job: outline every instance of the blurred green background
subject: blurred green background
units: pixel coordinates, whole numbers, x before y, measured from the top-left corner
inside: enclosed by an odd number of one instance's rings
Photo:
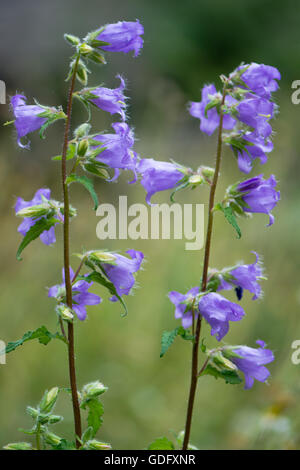
[[[141,156],[166,160],[170,158],[187,165],[213,164],[216,145],[215,136],[210,138],[199,133],[199,121],[190,117],[186,109],[189,100],[200,100],[200,87],[231,71],[242,61],[255,61],[277,66],[282,73],[281,90],[275,95],[281,111],[273,123],[275,148],[265,167],[255,166],[253,172],[275,173],[279,181],[282,199],[275,211],[276,221],[273,227],[266,229],[267,217],[261,214],[240,223],[244,235],[238,242],[232,229],[220,216],[216,217],[211,265],[221,267],[242,259],[248,263],[253,261],[252,249],[263,255],[268,279],[263,285],[265,297],[256,303],[246,294],[242,303],[248,316],[232,327],[225,342],[254,346],[256,339],[263,338],[275,352],[276,360],[270,367],[271,375],[269,386],[258,383],[249,391],[244,391],[242,385],[230,386],[209,377],[202,378],[198,388],[191,441],[200,448],[299,448],[300,416],[300,367],[291,363],[291,343],[300,337],[299,306],[300,299],[299,138],[300,107],[291,103],[291,82],[300,78],[300,4],[294,1],[259,0],[225,1],[109,0],[54,0],[46,2],[16,0],[1,3],[0,20],[0,79],[4,80],[10,95],[20,91],[44,104],[65,106],[67,85],[65,81],[70,49],[63,39],[64,32],[81,36],[105,23],[139,18],[145,29],[144,48],[139,58],[117,53],[108,55],[108,66],[94,69],[89,84],[96,85],[102,82],[111,87],[117,86],[116,74],[121,73],[127,78],[128,86],[130,124],[134,126],[137,140],[136,149]],[[184,241],[101,241],[96,238],[97,219],[86,191],[75,185],[72,189],[72,204],[78,208],[78,217],[72,223],[72,253],[84,248],[141,249],[148,260],[138,277],[139,288],[127,300],[129,315],[122,319],[120,306],[109,302],[105,291],[100,292],[105,300],[99,308],[90,308],[88,321],[76,326],[77,369],[79,386],[98,378],[110,388],[103,398],[105,408],[104,424],[98,436],[111,443],[115,449],[141,449],[156,437],[180,431],[184,426],[190,369],[191,345],[179,339],[163,359],[159,358],[161,332],[176,327],[173,308],[167,297],[168,290],[185,291],[197,283],[200,275],[203,252],[184,251]],[[59,164],[49,158],[60,153],[63,131],[62,122],[48,129],[46,142],[32,134],[31,153],[17,148],[13,129],[1,127],[0,180],[1,245],[0,250],[0,338],[6,341],[18,339],[26,331],[44,324],[54,331],[56,322],[53,300],[47,298],[46,287],[61,281],[62,234],[57,230],[57,244],[50,248],[36,241],[26,249],[22,262],[16,262],[15,255],[20,239],[13,207],[18,194],[28,200],[39,187],[50,187],[54,198],[61,199]],[[24,440],[17,428],[31,426],[30,418],[25,415],[25,405],[37,403],[45,389],[55,385],[68,386],[68,376],[66,352],[63,343],[51,342],[47,348],[32,341],[8,356],[6,365],[0,365],[0,447],[10,441]],[[131,175],[124,173],[117,184],[95,182],[101,202],[117,203],[119,194],[128,195],[128,203],[144,202],[145,192],[140,185],[127,185]],[[222,177],[218,193],[220,199],[227,185],[241,178],[232,154],[226,148],[222,165]],[[69,398],[61,394],[56,410],[66,418],[55,430],[71,437],[72,415]],[[193,202],[207,203],[208,191],[181,192],[176,199],[182,203]],[[108,129],[112,120],[102,112],[94,112],[95,130]],[[76,125],[86,118],[85,109],[75,102],[72,122]],[[0,124],[11,119],[9,105],[0,105]],[[206,326],[203,331],[208,345],[215,344]],[[156,201],[169,201],[166,192],[155,196]]]

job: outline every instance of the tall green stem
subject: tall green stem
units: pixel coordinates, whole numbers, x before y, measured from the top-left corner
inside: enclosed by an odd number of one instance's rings
[[[216,188],[219,176],[222,152],[222,141],[223,119],[223,106],[225,101],[226,91],[226,86],[224,86],[220,110],[220,118],[218,132],[218,138],[216,159],[214,177],[210,190],[208,214],[208,222],[205,246],[204,262],[203,267],[201,291],[204,292],[207,286],[207,281],[211,244],[213,225],[213,220],[214,216],[213,212]],[[189,442],[191,429],[195,396],[199,376],[198,367],[199,344],[201,329],[201,317],[199,314],[197,321],[195,335],[192,352],[192,356],[191,379],[185,429],[184,440],[182,450],[187,450]]]
[[[70,124],[73,96],[77,69],[80,55],[78,54],[74,67],[69,90],[65,126],[64,138],[62,154],[62,180],[64,204],[64,222],[63,239],[64,261],[65,284],[67,305],[72,309],[72,286],[70,276],[70,253],[69,230],[69,191],[67,183],[66,185],[67,171],[66,158],[68,147]],[[76,443],[76,447],[80,448],[81,428],[81,421],[80,410],[77,387],[75,363],[74,338],[74,326],[72,322],[68,322],[68,348],[69,370],[70,383],[71,389],[75,429]]]

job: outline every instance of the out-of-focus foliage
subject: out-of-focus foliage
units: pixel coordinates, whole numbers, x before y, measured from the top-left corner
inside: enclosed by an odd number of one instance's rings
[[[242,239],[237,241],[231,227],[220,217],[216,218],[212,264],[221,267],[240,259],[251,262],[253,249],[263,254],[269,281],[264,283],[265,298],[254,303],[245,295],[244,303],[247,319],[232,326],[226,342],[254,344],[261,337],[275,353],[276,361],[271,366],[270,387],[257,382],[251,391],[244,391],[242,385],[230,386],[216,381],[210,376],[201,378],[196,401],[194,423],[191,441],[200,448],[299,448],[300,416],[299,396],[300,390],[299,367],[291,363],[291,343],[300,337],[299,305],[300,296],[299,139],[300,106],[292,105],[290,98],[292,81],[300,78],[300,44],[299,35],[300,5],[293,1],[227,0],[173,2],[169,1],[71,0],[44,2],[16,0],[2,3],[0,16],[1,66],[0,79],[4,80],[9,94],[25,91],[28,97],[35,96],[41,103],[65,106],[67,61],[71,50],[63,40],[63,32],[82,35],[104,23],[139,18],[145,28],[145,46],[138,60],[118,53],[108,56],[111,65],[97,70],[91,85],[104,82],[109,86],[116,86],[115,76],[119,71],[127,78],[130,100],[129,114],[138,139],[137,148],[142,156],[165,160],[171,158],[186,165],[213,164],[216,140],[200,134],[197,121],[188,116],[186,105],[189,100],[200,100],[199,89],[204,83],[217,80],[219,74],[228,73],[242,61],[262,62],[278,67],[282,73],[281,90],[275,95],[282,111],[273,125],[275,150],[270,155],[267,168],[256,166],[253,172],[275,173],[279,178],[282,200],[275,212],[275,225],[267,229],[264,215],[241,221]],[[198,282],[203,252],[184,251],[184,241],[101,241],[96,238],[97,219],[85,191],[75,184],[72,188],[72,204],[78,208],[78,217],[72,223],[72,251],[77,252],[87,247],[118,249],[133,248],[144,251],[148,261],[138,279],[140,286],[128,300],[129,315],[122,319],[120,306],[106,301],[90,311],[88,321],[76,327],[77,361],[79,386],[97,378],[109,386],[109,393],[104,397],[105,418],[101,436],[116,449],[143,448],[156,437],[180,431],[184,424],[190,368],[190,343],[178,340],[164,358],[159,359],[161,332],[179,326],[173,317],[173,308],[166,295],[169,290],[185,291]],[[61,198],[59,163],[50,161],[50,157],[59,153],[62,141],[62,123],[50,129],[44,143],[34,134],[30,153],[17,149],[12,130],[1,126],[0,173],[1,255],[0,338],[8,342],[43,324],[54,331],[55,315],[45,287],[57,283],[61,275],[62,241],[59,235],[57,246],[49,248],[36,241],[24,253],[23,262],[16,262],[15,255],[20,240],[13,208],[17,194],[29,200],[37,188],[51,186],[55,199]],[[18,439],[16,427],[26,427],[23,411],[27,404],[38,402],[42,391],[55,385],[68,386],[65,344],[53,341],[46,347],[29,341],[21,350],[9,354],[6,365],[0,365],[0,445]],[[128,195],[128,203],[143,202],[146,193],[139,185],[126,185],[131,176],[123,174],[119,184],[96,183],[100,202],[118,203],[118,194]],[[236,163],[230,151],[225,149],[218,195],[222,197],[226,185],[240,178]],[[57,412],[69,417],[57,425],[57,431],[64,435],[71,431],[71,408],[68,399],[61,399]],[[207,201],[208,193],[205,189],[180,193],[176,199],[182,203]],[[111,119],[99,111],[93,121],[97,129],[109,129]],[[73,115],[75,125],[86,119],[86,110],[76,103]],[[0,123],[11,119],[8,106],[0,105]],[[168,193],[154,196],[155,201],[167,201]],[[208,347],[210,343],[209,329],[205,328],[204,333]],[[74,268],[78,259],[72,257]]]

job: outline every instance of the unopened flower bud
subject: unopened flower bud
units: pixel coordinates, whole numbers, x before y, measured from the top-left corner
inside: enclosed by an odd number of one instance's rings
[[[190,176],[189,179],[189,183],[195,185],[193,184],[197,185],[203,183],[203,179],[201,175],[197,174]]]
[[[89,147],[89,144],[87,139],[84,139],[80,141],[78,145],[77,152],[80,157],[83,157],[86,153]]]
[[[49,432],[48,431],[45,435],[45,439],[47,443],[54,446],[58,446],[61,442],[62,439],[58,436],[53,433]]]
[[[96,441],[98,440],[91,440],[86,443],[85,447],[90,450],[109,450],[111,449],[111,445],[107,443]]]
[[[49,424],[55,424],[63,420],[63,417],[58,415],[50,415],[48,420]]]
[[[39,414],[38,410],[30,406],[27,406],[26,411],[32,418],[36,419]]]
[[[87,44],[85,43],[84,43],[80,45],[79,49],[80,53],[84,56],[90,54],[92,51],[93,53],[93,48]]]
[[[87,136],[91,128],[91,125],[87,123],[83,123],[79,127],[78,126],[74,132],[75,137],[80,138]]]
[[[61,304],[59,305],[58,305],[56,310],[58,314],[63,320],[72,322],[74,317],[73,313],[71,307],[70,309],[67,305]]]
[[[58,396],[59,391],[59,387],[53,387],[50,391],[46,391],[40,403],[40,410],[45,413],[47,413],[51,411],[55,404]]]
[[[36,218],[41,217],[45,215],[49,212],[50,209],[48,204],[39,204],[41,205],[36,205],[24,208],[20,210],[16,213],[16,215],[21,217]]]
[[[114,262],[116,259],[116,258],[112,253],[101,251],[94,251],[89,254],[93,259],[93,257],[97,259],[98,261],[108,263]]]
[[[105,386],[99,381],[96,381],[85,385],[83,388],[83,393],[89,398],[96,397],[104,393],[108,388]]]
[[[21,442],[17,443],[10,443],[5,446],[4,447],[5,450],[30,450],[32,449],[32,445],[30,443],[24,442]]]

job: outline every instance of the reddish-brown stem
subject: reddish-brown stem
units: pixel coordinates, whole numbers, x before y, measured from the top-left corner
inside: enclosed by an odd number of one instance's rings
[[[73,95],[75,83],[77,68],[79,60],[79,56],[78,54],[74,67],[69,90],[67,108],[62,155],[62,179],[64,206],[64,225],[63,236],[64,264],[66,299],[67,306],[72,309],[72,286],[70,276],[70,254],[69,231],[69,194],[68,185],[66,184],[67,172],[66,158],[68,147]],[[79,448],[81,444],[79,439],[81,438],[81,420],[76,378],[74,339],[74,326],[72,322],[68,322],[68,352],[69,372],[73,409],[75,429],[76,447]]]
[[[201,291],[204,292],[207,286],[207,282],[210,252],[213,226],[213,212],[215,195],[220,169],[222,150],[223,108],[226,94],[226,86],[224,86],[220,110],[220,119],[218,131],[218,138],[216,159],[214,177],[210,189],[208,216],[208,222],[205,246],[205,250],[203,267]],[[196,329],[192,352],[192,356],[191,379],[185,429],[184,440],[182,450],[187,450],[189,442],[191,429],[195,396],[199,374],[198,369],[198,365],[199,345],[201,329],[201,316],[199,315],[197,320]],[[204,370],[202,366],[201,372]]]

